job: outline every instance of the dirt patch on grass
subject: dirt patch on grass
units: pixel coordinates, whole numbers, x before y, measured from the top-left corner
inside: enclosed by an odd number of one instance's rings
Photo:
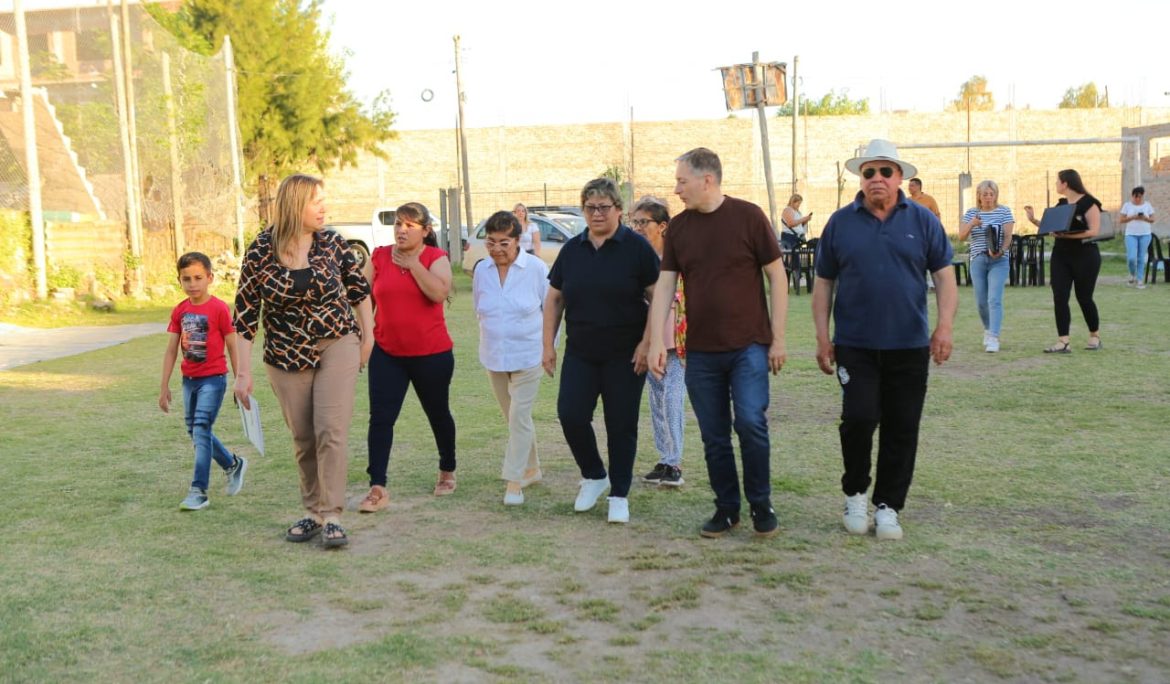
[[[783,536],[769,540],[754,539],[748,521],[725,539],[704,540],[693,530],[668,533],[638,516],[638,505],[657,493],[636,490],[632,495],[634,522],[627,526],[606,525],[603,508],[580,515],[567,512],[572,485],[556,478],[530,497],[536,515],[496,508],[433,510],[444,503],[422,495],[398,496],[384,514],[348,518],[352,559],[386,559],[377,576],[345,578],[306,612],[276,611],[256,618],[263,639],[290,656],[378,641],[403,632],[440,642],[449,659],[434,674],[444,680],[471,681],[482,678],[560,681],[607,674],[640,681],[665,679],[653,667],[681,659],[701,668],[720,662],[718,654],[743,654],[740,664],[718,664],[727,677],[757,677],[768,670],[853,673],[841,654],[867,654],[869,665],[852,677],[864,682],[893,676],[908,682],[997,678],[1038,681],[1136,679],[1154,682],[1170,663],[1154,644],[1164,636],[1165,623],[1123,610],[1129,601],[1096,575],[1090,584],[1069,580],[1085,548],[1036,542],[1036,551],[1063,569],[1041,584],[1004,568],[994,542],[973,549],[953,546],[947,514],[926,505],[907,522],[908,539],[900,544],[847,536],[832,520],[817,520],[825,529],[802,529],[800,516],[787,516]],[[1118,531],[1057,509],[982,516],[978,521],[990,539],[1017,535],[1021,521],[1042,518],[1095,535],[1091,555],[1097,558],[1132,540],[1114,537]],[[811,505],[833,519],[835,507],[824,498],[789,498],[789,507]]]

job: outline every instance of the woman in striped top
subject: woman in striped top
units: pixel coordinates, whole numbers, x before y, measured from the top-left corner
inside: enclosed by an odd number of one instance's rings
[[[1005,285],[1009,274],[1009,253],[1014,227],[1014,218],[1010,208],[998,204],[999,189],[995,181],[985,180],[977,186],[977,205],[964,213],[960,229],[959,238],[969,242],[970,268],[978,311],[984,328],[983,344],[986,352],[993,353],[998,352],[1000,347],[1000,335],[1003,317],[1003,297]]]

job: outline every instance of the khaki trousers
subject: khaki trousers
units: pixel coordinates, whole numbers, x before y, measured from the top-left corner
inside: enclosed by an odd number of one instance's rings
[[[509,437],[502,468],[502,478],[509,481],[520,482],[526,470],[539,468],[532,411],[538,392],[543,371],[542,365],[527,369],[510,372],[488,371],[493,390],[509,426]]]
[[[292,433],[303,504],[306,510],[317,520],[334,520],[339,518],[345,506],[348,453],[348,436],[353,410],[355,390],[360,363],[360,341],[355,333],[341,338],[319,340],[320,362],[317,368],[303,371],[285,371],[266,364],[267,375],[282,409],[285,421]]]

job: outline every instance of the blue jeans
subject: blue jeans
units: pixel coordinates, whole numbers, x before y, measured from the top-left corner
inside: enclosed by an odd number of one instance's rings
[[[184,402],[186,427],[195,447],[194,475],[191,486],[204,490],[209,487],[210,467],[213,458],[225,471],[234,465],[235,457],[224,446],[212,432],[212,427],[222,404],[226,388],[226,374],[197,378],[183,378],[182,387]]]
[[[646,376],[650,389],[650,398],[651,418],[656,449],[659,453],[659,463],[680,468],[683,449],[685,384],[684,377],[685,369],[674,349],[668,352],[664,376],[660,381],[648,372]]]
[[[978,312],[984,329],[999,338],[1003,319],[1003,298],[1005,285],[1009,275],[1009,259],[1005,256],[993,259],[984,254],[971,258],[970,269]]]
[[[688,349],[685,378],[688,395],[700,429],[710,482],[715,495],[715,503],[718,509],[739,511],[741,500],[731,433],[733,427],[739,438],[743,469],[743,493],[750,505],[770,506],[770,449],[767,414],[769,404],[768,347],[761,344],[752,344],[742,349],[728,352],[700,352]]]
[[[1149,247],[1152,238],[1151,234],[1141,235],[1132,235],[1126,234],[1125,239],[1128,271],[1131,276],[1140,281],[1144,279]]]

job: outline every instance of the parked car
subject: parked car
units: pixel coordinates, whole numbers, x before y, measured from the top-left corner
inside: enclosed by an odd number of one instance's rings
[[[397,212],[393,209],[377,209],[373,214],[370,223],[340,222],[327,224],[326,229],[334,230],[344,238],[357,258],[360,267],[364,268],[373,250],[377,247],[394,244],[395,240],[394,224]]]
[[[360,267],[364,268],[374,248],[395,244],[395,232],[394,225],[396,214],[395,209],[378,209],[374,213],[369,223],[345,222],[338,222],[327,224],[326,228],[339,233],[347,242],[357,258]],[[467,226],[461,226],[462,250],[467,251]],[[442,241],[442,234],[438,236]]]
[[[545,216],[530,215],[529,220],[537,225],[540,231],[540,239],[541,243],[540,258],[551,266],[564,243],[586,228],[583,219],[578,230]],[[477,263],[488,257],[484,241],[486,237],[485,219],[477,225],[474,233],[467,241],[462,265],[465,272],[472,273]]]
[[[587,229],[587,221],[580,214],[551,212],[541,212],[538,215],[552,220],[566,228],[575,235]]]
[[[537,206],[528,206],[529,213],[542,214],[550,213],[567,214],[574,214],[583,217],[583,211],[580,206],[568,205],[541,205]]]

